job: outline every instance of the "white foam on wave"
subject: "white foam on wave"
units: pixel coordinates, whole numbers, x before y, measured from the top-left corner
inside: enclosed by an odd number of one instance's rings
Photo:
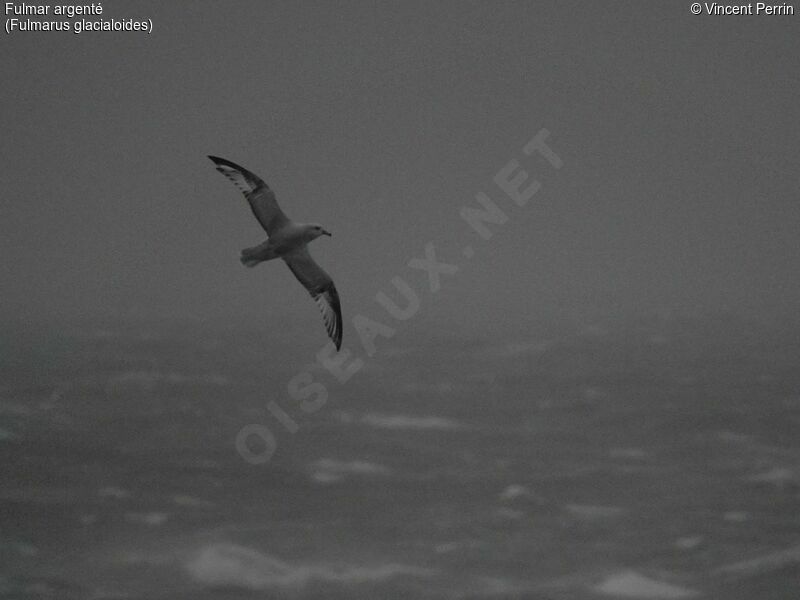
[[[343,476],[349,474],[366,476],[387,475],[391,473],[390,469],[382,465],[362,460],[343,461],[329,458],[326,458],[315,461],[311,466],[317,474],[326,474]]]
[[[494,516],[502,520],[515,521],[521,519],[525,516],[524,512],[520,510],[507,507],[500,507],[494,511]]]
[[[259,589],[267,587],[293,585],[305,582],[308,578],[307,569],[293,568],[287,563],[248,548],[231,544],[214,544],[204,548],[187,563],[186,567],[191,576],[199,583],[209,586],[231,586],[255,589]]]
[[[796,482],[797,478],[796,474],[792,469],[783,467],[775,467],[769,470],[747,478],[747,481],[751,483],[773,485],[777,487],[783,487],[789,484]]]
[[[723,514],[723,519],[726,521],[736,523],[742,523],[749,520],[750,516],[748,512],[744,511],[728,511]]]
[[[119,487],[113,486],[108,486],[102,488],[97,491],[99,497],[106,498],[110,498],[119,500],[127,498],[131,495],[129,491]]]
[[[787,549],[719,567],[712,574],[717,575],[739,577],[748,577],[780,570],[790,565],[800,564],[800,546],[796,546]]]
[[[721,440],[728,442],[739,443],[746,443],[752,441],[752,439],[750,435],[725,430],[717,432],[717,437]]]
[[[586,519],[598,519],[618,517],[625,513],[625,509],[615,506],[586,505],[576,504],[569,504],[565,506],[566,510],[576,517]]]
[[[441,417],[431,416],[420,417],[404,415],[391,415],[370,413],[361,417],[360,422],[373,427],[387,429],[439,430],[455,430],[464,428],[461,424],[455,421]]]
[[[340,482],[349,476],[370,477],[374,477],[387,476],[391,474],[391,470],[383,465],[362,460],[343,461],[330,458],[326,458],[315,461],[311,465],[311,472],[310,477],[314,482],[322,484],[330,484]]]
[[[219,374],[213,373],[201,375],[188,375],[176,372],[146,371],[127,371],[113,376],[108,379],[105,387],[107,392],[112,392],[132,387],[142,389],[146,391],[152,391],[160,384],[180,385],[185,384],[205,384],[219,386],[226,386],[229,382],[227,378]]]
[[[214,543],[203,548],[187,562],[186,569],[195,581],[206,586],[227,586],[258,590],[280,587],[299,587],[315,580],[324,582],[345,583],[368,583],[386,580],[398,576],[427,577],[433,574],[431,570],[394,563],[371,566],[351,566],[303,565],[297,566],[250,548],[230,543]]]
[[[478,349],[475,354],[476,358],[497,359],[504,359],[530,355],[540,355],[550,348],[552,343],[545,340],[527,340],[523,341],[517,341],[497,346],[489,346]]]
[[[695,548],[701,545],[705,540],[704,536],[700,535],[693,536],[686,536],[678,538],[674,543],[674,547],[681,550],[690,550]]]
[[[317,483],[323,484],[327,484],[338,483],[344,479],[342,475],[335,473],[323,471],[312,473],[312,479]]]
[[[647,458],[647,454],[642,448],[614,448],[609,451],[609,456],[614,459],[643,460]]]
[[[464,539],[464,540],[441,542],[435,545],[432,549],[438,554],[446,554],[461,550],[473,550],[482,547],[483,543],[475,539]]]
[[[506,578],[497,577],[483,576],[478,579],[483,589],[481,595],[487,597],[506,597],[524,592],[531,588],[530,586],[521,584]]]
[[[125,519],[130,522],[149,526],[153,527],[162,525],[167,521],[169,517],[166,513],[160,512],[149,512],[145,513],[129,512],[125,514]]]
[[[648,578],[633,571],[624,571],[610,576],[592,589],[600,594],[622,598],[634,598],[640,600],[671,600],[696,597],[700,594],[697,591]]]
[[[176,495],[172,497],[173,503],[180,506],[191,508],[198,508],[208,509],[216,507],[214,503],[206,500],[186,495]]]
[[[508,485],[500,495],[500,499],[507,501],[515,499],[521,497],[528,496],[530,493],[528,489],[525,486],[517,484]]]
[[[414,380],[403,385],[403,391],[407,393],[420,394],[435,394],[444,395],[452,393],[456,390],[456,386],[453,382],[444,380],[427,383]]]
[[[28,406],[13,401],[9,401],[4,399],[5,400],[0,400],[0,414],[8,414],[16,416],[28,416],[32,413],[32,409]]]

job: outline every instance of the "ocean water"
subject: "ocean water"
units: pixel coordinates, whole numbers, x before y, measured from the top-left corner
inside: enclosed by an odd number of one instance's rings
[[[503,338],[441,336],[420,341],[398,333],[345,385],[317,369],[313,375],[329,389],[328,403],[312,415],[304,412],[286,394],[287,381],[309,363],[318,347],[263,332],[226,331],[201,324],[110,322],[75,325],[8,325],[0,358],[0,599],[383,599],[398,598],[643,599],[712,598],[737,600],[798,598],[800,580],[800,336],[796,327],[765,326],[734,318],[672,317],[596,323]],[[247,423],[267,424],[279,445],[267,465],[246,464],[234,447],[235,434]],[[266,409],[274,400],[298,425],[291,434]]]

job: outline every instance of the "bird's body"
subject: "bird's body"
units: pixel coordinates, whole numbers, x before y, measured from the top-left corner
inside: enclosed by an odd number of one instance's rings
[[[277,203],[274,193],[264,181],[249,171],[225,159],[209,156],[218,170],[230,180],[245,196],[255,216],[267,233],[268,239],[259,245],[242,250],[240,260],[246,267],[253,267],[260,263],[281,257],[304,286],[318,305],[323,315],[327,331],[338,351],[341,345],[342,331],[341,309],[338,294],[331,278],[312,258],[307,247],[310,242],[323,235],[331,236],[321,225],[294,222],[285,215]]]
[[[283,227],[279,229],[264,242],[256,246],[242,250],[242,262],[247,266],[254,266],[259,263],[284,256],[303,247],[318,237],[314,224],[305,224],[289,221]]]

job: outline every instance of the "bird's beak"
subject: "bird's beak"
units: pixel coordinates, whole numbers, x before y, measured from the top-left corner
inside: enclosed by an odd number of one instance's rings
[[[329,231],[325,230],[323,230],[323,235],[328,235],[326,236],[332,237],[332,235]]]

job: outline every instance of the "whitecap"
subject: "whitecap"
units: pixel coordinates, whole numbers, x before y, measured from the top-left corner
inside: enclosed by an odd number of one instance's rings
[[[0,543],[0,550],[4,550],[7,548],[22,556],[31,557],[36,556],[39,552],[37,547],[25,541],[5,540]]]
[[[456,388],[455,383],[448,381],[442,381],[430,383],[422,383],[417,381],[407,383],[403,386],[403,390],[408,393],[435,394],[439,394],[444,395],[453,392]]]
[[[164,372],[152,370],[143,370],[139,371],[127,371],[110,377],[106,382],[105,389],[107,393],[123,390],[127,388],[138,388],[149,392],[153,391],[159,384],[169,384],[173,385],[184,384],[207,384],[221,387],[226,385],[230,382],[226,377],[215,373],[200,375],[187,375],[176,372]]]
[[[452,552],[459,549],[462,545],[458,542],[446,542],[438,544],[434,547],[434,551],[438,554],[444,554]]]
[[[338,475],[352,474],[357,475],[387,475],[391,471],[385,466],[370,462],[361,460],[343,461],[327,458],[318,460],[311,465],[317,473],[324,473]]]
[[[186,565],[186,569],[195,581],[207,586],[228,586],[258,590],[279,587],[297,587],[302,586],[313,580],[344,583],[366,583],[384,580],[401,575],[420,577],[426,577],[432,574],[430,570],[394,563],[371,566],[294,565],[251,548],[241,546],[230,543],[215,543],[202,548]]]
[[[113,486],[108,486],[98,490],[98,496],[105,498],[124,499],[130,497],[130,492],[121,488]]]
[[[125,519],[130,522],[151,526],[160,526],[168,520],[168,514],[160,512],[138,513],[130,513],[125,513]]]
[[[480,548],[483,544],[479,541],[474,539],[465,539],[467,540],[457,541],[442,542],[435,545],[433,549],[438,554],[447,554],[459,550]]]
[[[746,481],[753,483],[774,485],[778,487],[782,487],[787,484],[794,482],[796,479],[796,475],[792,469],[780,467],[776,467],[768,471],[749,477]]]
[[[438,430],[450,430],[463,429],[462,425],[455,421],[441,417],[431,416],[420,417],[404,415],[389,415],[372,413],[361,417],[360,422],[373,427],[387,429],[404,429],[425,430],[429,429]]]
[[[121,334],[110,330],[97,329],[92,331],[89,335],[96,339],[108,339],[117,337]]]
[[[779,570],[789,565],[800,563],[800,546],[796,546],[784,550],[772,553],[730,564],[718,568],[713,572],[715,575],[738,576],[751,576]]]
[[[600,325],[596,324],[592,324],[585,327],[581,333],[582,336],[587,337],[605,337],[609,335],[610,331],[606,328]]]
[[[528,497],[532,495],[529,489],[523,485],[515,484],[511,484],[506,487],[500,495],[500,500],[508,501],[523,497]]]
[[[639,448],[615,448],[609,451],[609,456],[614,459],[621,459],[642,460],[647,458],[647,453],[643,450]]]
[[[526,515],[523,511],[506,507],[502,507],[495,510],[494,515],[498,518],[504,520],[514,521],[522,518]]]
[[[751,437],[749,435],[731,431],[717,431],[717,437],[724,441],[738,443],[745,443],[751,441]]]
[[[605,398],[607,394],[602,389],[595,387],[587,386],[582,388],[581,393],[581,398],[585,401],[591,403]]]
[[[509,579],[497,577],[481,576],[479,580],[483,586],[483,596],[494,597],[505,597],[509,595],[515,595],[527,590],[528,586],[520,584]]]
[[[573,504],[568,504],[565,508],[572,514],[577,517],[587,519],[608,518],[617,517],[621,515],[625,512],[623,508],[612,506],[584,505]]]
[[[6,413],[17,416],[29,416],[32,412],[31,407],[11,401],[4,400],[0,400],[0,414]]]
[[[723,518],[725,521],[732,522],[740,523],[744,522],[748,520],[750,516],[746,511],[728,511],[723,514]]]
[[[695,597],[699,595],[697,591],[651,579],[632,571],[627,571],[610,576],[592,589],[597,593],[622,598],[634,598],[638,600],[670,600]]]
[[[478,349],[475,353],[476,358],[497,359],[504,359],[527,355],[531,354],[540,355],[552,346],[551,342],[542,340],[530,340],[528,341],[517,341],[497,346],[491,346]]]
[[[312,474],[312,478],[316,483],[325,484],[325,485],[329,484],[336,483],[343,480],[342,476],[336,473],[325,472],[323,471],[321,472],[317,472]]]
[[[332,581],[358,583],[365,583],[386,580],[397,576],[428,577],[433,574],[433,570],[410,566],[398,563],[389,563],[368,567],[354,567],[350,566],[340,567],[322,567],[312,568],[312,576],[325,581]]]
[[[209,586],[230,586],[257,589],[278,585],[290,585],[306,582],[309,573],[303,569],[293,569],[286,563],[248,548],[231,544],[215,544],[203,548],[186,566],[189,573],[197,582]]]
[[[215,504],[209,501],[185,495],[176,495],[171,498],[174,504],[181,506],[195,508],[214,508]]]
[[[684,550],[690,550],[695,548],[702,544],[705,538],[700,535],[695,536],[686,536],[679,538],[674,542],[674,546],[679,549]]]

